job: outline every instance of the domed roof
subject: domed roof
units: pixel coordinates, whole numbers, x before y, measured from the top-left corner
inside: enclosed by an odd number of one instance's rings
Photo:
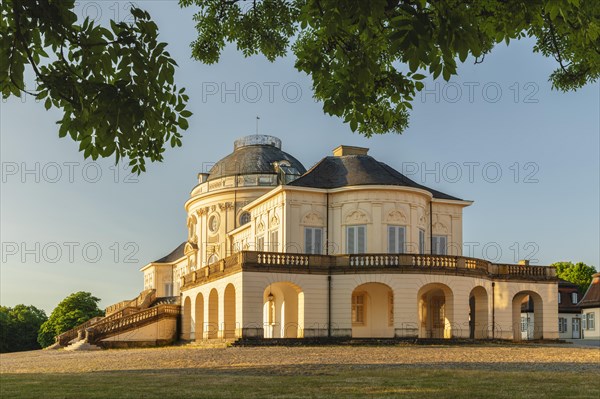
[[[253,135],[240,138],[234,142],[234,152],[228,155],[219,161],[210,169],[208,179],[209,181],[228,176],[239,175],[262,174],[276,174],[273,163],[280,161],[288,161],[291,167],[296,169],[300,174],[304,174],[306,171],[305,167],[295,158],[289,154],[281,150],[281,140],[273,136],[259,135]]]

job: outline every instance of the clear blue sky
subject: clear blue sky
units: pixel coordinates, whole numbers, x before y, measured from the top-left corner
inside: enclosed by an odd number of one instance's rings
[[[187,237],[183,205],[203,168],[232,151],[234,138],[255,133],[255,116],[260,115],[260,132],[281,137],[284,149],[309,167],[341,143],[370,147],[370,154],[424,184],[475,203],[464,211],[464,254],[509,263],[528,256],[537,265],[563,260],[580,261],[599,267],[599,84],[591,84],[575,93],[553,92],[547,78],[556,66],[555,61],[532,53],[532,41],[513,42],[509,47],[498,46],[483,64],[473,65],[472,59],[461,65],[451,84],[426,82],[430,93],[416,99],[409,129],[401,135],[389,134],[367,139],[353,133],[341,120],[324,115],[320,104],[312,99],[310,79],[293,69],[293,56],[270,63],[260,56],[245,59],[234,47],[227,48],[218,64],[209,66],[190,60],[189,44],[195,33],[190,9],[182,10],[172,1],[136,2],[151,12],[161,28],[161,38],[180,65],[176,78],[188,91],[193,115],[181,149],[168,149],[164,163],[149,165],[147,173],[130,179],[122,169],[116,176],[111,160],[88,164],[77,151],[77,145],[67,139],[58,139],[56,122],[61,114],[31,100],[12,99],[1,104],[1,239],[3,247],[0,288],[2,305],[31,304],[49,311],[68,294],[82,289],[102,298],[101,307],[134,296],[144,287],[139,268],[170,251]],[[101,12],[104,23],[116,12],[113,1],[79,5],[78,14]],[[122,1],[118,18],[127,17]]]

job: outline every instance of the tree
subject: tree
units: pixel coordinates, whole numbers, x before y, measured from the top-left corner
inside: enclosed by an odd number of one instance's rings
[[[475,1],[453,0],[268,0],[248,2],[237,0],[179,0],[182,7],[197,6],[201,9],[194,15],[199,37],[191,44],[194,58],[207,63],[217,62],[226,42],[234,42],[245,56],[261,53],[271,60],[284,55],[290,46],[296,58],[295,67],[311,76],[315,98],[322,101],[325,113],[343,118],[353,130],[368,136],[376,133],[401,132],[407,127],[409,112],[415,93],[424,87],[423,80],[426,74],[448,80],[457,73],[457,57],[462,63],[471,55],[478,64],[499,43],[527,37],[536,38],[534,51],[556,59],[558,67],[550,77],[554,89],[573,90],[598,79],[600,72],[600,3],[596,0],[495,0]]]
[[[55,342],[55,337],[85,322],[94,317],[103,316],[104,313],[97,305],[100,299],[87,292],[81,291],[70,295],[60,302],[52,312],[49,318],[41,327],[38,336],[38,342],[43,347],[49,346]]]
[[[42,324],[48,319],[44,311],[32,306],[28,306],[20,304],[13,308],[0,306],[0,353],[39,349],[40,347],[37,341],[38,332]]]
[[[536,40],[533,51],[555,58],[559,67],[549,76],[554,89],[574,90],[597,80],[600,74],[600,3],[596,0],[364,0],[179,0],[180,6],[200,8],[193,16],[199,35],[192,43],[192,57],[206,63],[217,63],[226,43],[234,43],[245,56],[262,54],[272,61],[292,50],[296,59],[295,68],[311,76],[314,97],[323,102],[324,113],[342,118],[352,129],[368,137],[377,133],[401,132],[406,129],[414,95],[423,88],[426,75],[447,80],[457,74],[457,61],[465,62],[470,55],[479,64],[497,43],[530,37]],[[185,109],[188,98],[182,91],[177,92],[173,80],[175,62],[165,50],[167,45],[157,42],[157,28],[148,13],[134,7],[131,11],[135,21],[131,24],[111,22],[110,27],[97,26],[88,20],[78,23],[73,12],[74,0],[5,0],[2,4],[1,57],[8,61],[0,70],[3,97],[27,93],[23,83],[23,68],[30,65],[38,81],[37,98],[46,99],[45,106],[62,108],[64,116],[60,122],[59,136],[69,135],[79,143],[85,157],[127,156],[136,172],[144,171],[144,160],[160,161],[166,144],[181,146],[179,129],[187,129],[190,112]]]
[[[557,268],[557,276],[562,279],[578,285],[580,292],[585,293],[592,281],[592,275],[597,272],[594,266],[589,266],[582,262],[574,264],[571,262],[557,262],[550,265]]]
[[[110,21],[110,27],[99,26],[87,18],[81,22],[73,11],[75,0],[4,0],[1,6],[2,16],[0,28],[0,87],[3,98],[28,94],[44,101],[45,109],[58,108],[63,112],[63,117],[59,122],[59,137],[69,136],[78,143],[86,158],[108,157],[114,155],[117,163],[121,157],[129,158],[132,171],[139,173],[145,170],[145,160],[162,161],[165,143],[181,147],[181,130],[187,129],[190,112],[185,109],[188,98],[174,83],[175,62],[166,50],[166,43],[158,42],[158,29],[148,13],[135,7],[131,9],[132,23]],[[30,68],[36,79],[36,89],[27,89],[24,80],[26,66]]]

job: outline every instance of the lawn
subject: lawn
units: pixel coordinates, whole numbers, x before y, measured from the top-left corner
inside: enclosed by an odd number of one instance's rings
[[[307,375],[280,372],[267,368],[250,368],[211,370],[154,370],[46,374],[5,374],[0,377],[2,398],[189,398],[197,397],[218,398],[298,398],[302,397],[323,398],[339,397],[348,398],[423,398],[427,397],[446,398],[580,398],[600,398],[597,381],[598,373],[547,372],[530,371],[522,372],[479,371],[458,369],[444,370],[393,367],[363,368],[346,367],[324,369]]]

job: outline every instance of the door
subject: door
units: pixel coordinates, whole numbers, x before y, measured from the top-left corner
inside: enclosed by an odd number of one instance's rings
[[[572,338],[575,339],[579,339],[581,338],[580,329],[580,319],[578,318],[573,318],[572,321]]]

